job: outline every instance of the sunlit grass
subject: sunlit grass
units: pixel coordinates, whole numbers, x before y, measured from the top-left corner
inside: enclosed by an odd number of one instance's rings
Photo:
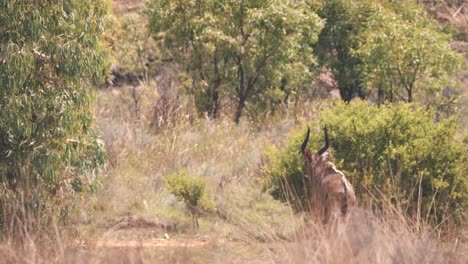
[[[174,103],[176,107],[170,115],[169,125],[155,128],[151,125],[155,117],[153,109],[161,93],[158,80],[146,80],[137,87],[127,86],[98,90],[95,111],[96,120],[108,154],[107,168],[101,176],[101,185],[97,192],[77,202],[70,221],[65,225],[53,225],[50,230],[34,230],[25,224],[22,242],[7,237],[0,242],[0,263],[468,263],[468,229],[465,222],[457,233],[443,234],[441,230],[405,219],[395,208],[389,208],[380,215],[374,215],[366,209],[357,209],[350,220],[333,229],[316,223],[303,214],[293,213],[290,207],[275,200],[267,193],[262,192],[259,182],[265,147],[271,144],[282,144],[292,129],[300,129],[304,123],[317,118],[317,113],[324,102],[303,102],[279,111],[277,115],[266,114],[258,116],[253,123],[246,118],[238,125],[233,124],[229,107],[219,120],[209,120],[194,113],[191,99],[181,94]],[[130,10],[120,9],[125,17],[117,29],[110,36],[118,47],[113,52],[116,62],[123,67],[123,72],[145,72],[147,76],[156,74],[154,64],[147,68],[142,61],[143,56],[154,56],[151,39],[147,38],[140,15],[135,11],[143,5],[143,0],[131,1],[115,1],[121,5],[136,6],[128,17],[124,14]],[[190,217],[184,205],[169,193],[161,178],[186,168],[191,174],[206,177],[208,181],[207,191],[215,203],[217,211],[201,214],[199,230],[193,231]],[[119,228],[119,222],[133,218],[148,221],[166,221],[175,225],[176,229],[167,230],[143,227]],[[460,130],[463,138],[468,130],[467,106],[461,103]],[[104,247],[101,242],[110,240],[133,244],[125,247]],[[454,22],[458,31],[466,30],[466,14]],[[201,246],[189,247],[183,243],[190,240],[207,242]],[[466,72],[457,77],[463,82],[462,93],[466,94]],[[150,246],[163,240],[168,246]],[[137,48],[143,48],[146,54],[137,54]],[[461,102],[468,101],[465,94]],[[166,232],[170,239],[165,239]]]
[[[96,114],[97,122],[108,152],[109,164],[101,179],[100,190],[78,204],[71,223],[60,232],[50,238],[48,243],[52,248],[33,240],[20,246],[9,242],[0,246],[0,255],[8,262],[66,262],[75,261],[89,263],[151,263],[158,262],[181,263],[263,263],[267,262],[298,263],[466,263],[468,253],[466,226],[458,235],[442,236],[441,231],[423,224],[416,224],[404,218],[394,207],[377,216],[364,209],[359,209],[349,221],[340,225],[335,229],[318,224],[301,214],[293,213],[290,207],[275,200],[260,189],[261,166],[266,145],[284,143],[285,135],[302,126],[302,121],[317,118],[315,114],[322,102],[307,102],[276,117],[271,122],[261,126],[243,122],[237,126],[228,118],[214,121],[194,116],[174,127],[155,131],[150,127],[152,104],[142,107],[139,119],[132,110],[132,101],[125,97],[131,92],[132,87],[123,87],[117,92],[109,90],[99,90]],[[193,231],[190,217],[184,205],[169,193],[160,177],[177,172],[183,168],[195,175],[201,175],[208,180],[207,190],[216,205],[216,211],[200,215],[200,230]],[[119,228],[121,220],[133,219],[148,221],[167,221],[176,225],[176,229],[166,230],[145,227]],[[106,241],[118,241],[122,244],[129,243],[127,247],[104,247],[100,244]],[[152,98],[151,85],[140,87],[149,102]],[[203,246],[185,247],[183,243],[190,240],[203,241]],[[174,246],[150,246],[161,241]],[[188,115],[193,113],[188,109],[184,109]],[[164,240],[166,232],[171,239]]]

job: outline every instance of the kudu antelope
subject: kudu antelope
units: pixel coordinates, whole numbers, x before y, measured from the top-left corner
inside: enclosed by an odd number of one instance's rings
[[[324,128],[325,138],[325,146],[320,149],[317,153],[313,154],[306,148],[309,139],[310,131],[309,127],[305,139],[301,146],[301,151],[306,161],[306,167],[305,180],[311,187],[312,194],[311,209],[315,214],[323,218],[324,223],[328,223],[331,219],[336,219],[337,214],[341,214],[342,217],[346,216],[349,211],[350,207],[354,205],[356,201],[354,190],[351,184],[342,172],[336,169],[335,165],[329,161],[329,152],[328,154],[329,142],[327,127]]]

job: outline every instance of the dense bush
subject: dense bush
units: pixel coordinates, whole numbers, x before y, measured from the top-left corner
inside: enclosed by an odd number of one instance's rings
[[[300,147],[304,139],[306,130],[300,130],[292,133],[286,145],[281,149],[274,145],[270,146],[266,151],[266,162],[262,168],[263,173],[266,177],[263,180],[263,188],[271,193],[274,198],[287,202],[297,211],[298,211],[308,208],[307,204],[307,193],[304,189],[304,183],[303,176],[305,172],[305,163],[300,152]],[[316,146],[319,140],[318,133],[311,133],[309,141],[309,146],[311,145]]]
[[[321,117],[320,125],[329,127],[330,142],[333,158],[338,168],[344,172],[353,184],[361,205],[369,204],[375,209],[381,208],[384,202],[390,202],[404,213],[434,223],[440,223],[448,219],[459,221],[468,200],[466,195],[468,184],[466,173],[466,144],[462,147],[453,140],[457,127],[455,118],[434,122],[435,112],[414,104],[406,104],[371,106],[361,101],[356,101],[349,104],[335,102],[320,113]],[[301,208],[304,195],[302,180],[305,164],[299,152],[300,145],[305,134],[305,129],[292,133],[285,147],[280,149],[274,146],[267,152],[267,161],[263,168],[265,175],[264,188],[270,191],[274,197],[291,202],[297,209]],[[323,133],[315,133],[311,138],[313,152],[318,150],[323,141]],[[311,127],[316,128],[319,124],[313,123]]]
[[[92,120],[91,104],[92,94],[89,87],[102,79],[107,67],[107,53],[102,44],[101,39],[106,24],[108,7],[105,1],[1,1],[0,6],[0,178],[1,203],[0,208],[0,221],[7,223],[12,227],[11,223],[25,224],[31,215],[35,220],[35,224],[47,223],[58,212],[64,220],[68,211],[63,209],[64,202],[71,199],[78,193],[96,187],[95,171],[104,161],[104,151],[94,132]]]
[[[203,210],[212,210],[214,207],[213,203],[207,199],[206,186],[207,180],[205,177],[197,176],[190,175],[184,168],[177,173],[169,175],[163,178],[169,190],[178,200],[183,201],[192,218],[193,225],[194,229],[199,227],[198,220],[199,213]]]

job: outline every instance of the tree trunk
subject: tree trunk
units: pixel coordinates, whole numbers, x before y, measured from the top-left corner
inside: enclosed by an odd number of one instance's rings
[[[408,94],[408,101],[410,104],[413,100],[412,95],[412,88],[410,88],[407,90]]]
[[[240,97],[239,100],[238,106],[237,106],[234,118],[234,122],[237,124],[239,124],[243,109],[245,106],[245,97]]]
[[[382,104],[384,100],[384,93],[382,88],[380,87],[382,86],[379,86],[378,91],[378,97],[377,101],[378,101],[377,103],[380,108],[381,103]]]
[[[394,98],[393,93],[393,85],[392,81],[390,81],[390,85],[389,98],[390,102],[393,103],[393,96]]]
[[[216,119],[219,118],[219,111],[220,109],[219,94],[217,87],[213,92],[214,92],[213,97],[213,108],[212,117]]]
[[[217,119],[219,116],[220,105],[219,98],[219,90],[220,82],[216,81],[215,82],[214,86],[209,89],[207,96],[209,99],[209,105],[207,106],[207,110],[209,118],[213,118]]]
[[[219,70],[218,60],[217,49],[216,49],[213,63],[214,71],[216,78],[215,78],[213,87],[211,93],[211,100],[210,113],[209,111],[210,118],[215,118],[215,119],[219,117],[220,104],[219,100],[219,88],[221,85],[222,78],[220,73]]]

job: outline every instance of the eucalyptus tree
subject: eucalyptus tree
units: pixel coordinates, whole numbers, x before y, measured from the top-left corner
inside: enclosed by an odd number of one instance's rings
[[[150,20],[149,27],[155,38],[160,41],[162,50],[185,66],[193,82],[192,88],[198,102],[202,106],[199,110],[206,111],[213,116],[217,115],[223,100],[235,103],[234,121],[238,123],[247,104],[265,99],[267,94],[274,94],[285,97],[299,93],[310,80],[316,69],[312,46],[316,41],[323,24],[307,2],[302,0],[286,1],[257,0],[253,1],[234,0],[222,1],[201,1],[185,0],[181,1],[149,0],[145,11]]]
[[[92,119],[92,94],[90,87],[101,79],[106,72],[107,58],[106,49],[101,40],[108,20],[108,7],[105,1],[6,1],[0,3],[0,175],[2,199],[19,199],[27,213],[47,213],[47,209],[55,210],[66,200],[78,191],[88,190],[95,186],[93,171],[105,161],[102,147],[95,134]],[[13,203],[7,202],[0,205],[0,215],[7,215]]]

